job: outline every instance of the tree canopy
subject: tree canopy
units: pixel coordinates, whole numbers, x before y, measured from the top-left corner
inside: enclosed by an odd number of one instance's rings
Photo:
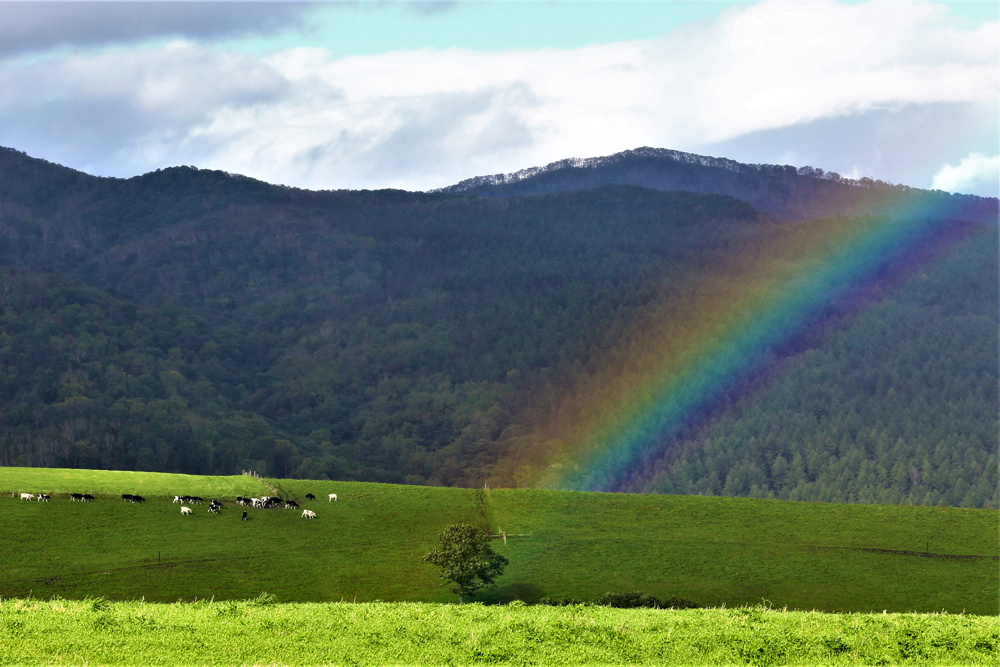
[[[491,537],[480,528],[469,524],[456,524],[446,528],[439,537],[439,547],[425,555],[423,560],[440,568],[440,577],[451,585],[451,589],[459,596],[460,603],[467,597],[472,597],[483,588],[491,586],[502,573],[509,560],[505,557],[494,552],[491,545]]]

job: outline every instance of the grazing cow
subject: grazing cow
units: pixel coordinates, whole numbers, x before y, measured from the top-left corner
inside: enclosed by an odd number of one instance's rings
[[[86,502],[91,502],[95,500],[95,497],[89,494],[84,494],[83,497],[83,501]]]
[[[242,518],[241,521],[247,521],[248,519],[248,514],[246,510],[244,510],[242,514]]]
[[[285,509],[290,509],[295,508],[296,510],[299,506],[296,501],[291,500],[287,500],[284,505]]]
[[[203,498],[194,496],[196,497],[191,497],[189,498],[190,502],[197,504],[201,504],[203,502]]]
[[[27,493],[20,493],[20,499],[23,500],[31,501],[35,497],[33,494]]]
[[[209,513],[213,513],[218,514],[219,512],[219,507],[215,505],[211,505],[207,510]]]
[[[327,502],[333,502],[338,501],[338,499],[337,494],[333,493],[332,493],[330,494],[329,495],[329,501]]]
[[[192,513],[192,509],[188,507],[184,506],[183,505],[180,509],[181,516],[182,515],[191,515]]]
[[[137,495],[133,495],[131,501],[131,502],[136,503],[141,503],[145,502],[145,498],[141,496]]]
[[[50,495],[42,494],[38,494],[37,500],[40,502],[47,502],[49,501],[51,497]]]
[[[307,510],[303,510],[302,517],[303,518],[313,519],[317,517],[316,513],[310,510],[306,509]]]
[[[72,501],[83,502],[84,500],[84,496],[83,494],[75,493],[71,493],[71,497],[70,500]]]
[[[175,495],[172,502],[175,504],[181,502],[181,497]]]
[[[307,493],[305,497],[308,500],[315,500],[315,496],[313,494],[309,493]]]

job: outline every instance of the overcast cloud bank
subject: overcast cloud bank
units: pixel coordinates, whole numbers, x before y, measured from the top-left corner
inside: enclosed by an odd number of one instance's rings
[[[298,48],[261,56],[229,52],[193,38],[135,48],[76,52],[64,56],[0,62],[0,143],[97,174],[126,176],[177,163],[217,168],[309,188],[434,188],[478,174],[511,171],[568,157],[604,155],[645,144],[702,153],[754,136],[788,137],[787,157],[795,164],[792,128],[816,128],[836,121],[839,134],[869,125],[873,115],[914,117],[914,109],[933,109],[910,142],[933,144],[916,171],[910,154],[906,174],[923,174],[915,184],[996,195],[997,183],[977,176],[995,164],[996,126],[1000,33],[997,22],[966,31],[951,24],[943,7],[925,2],[877,2],[861,4],[767,2],[729,10],[718,20],[681,29],[658,39],[563,50],[546,49],[510,51],[423,50],[334,59],[322,48]],[[875,132],[849,164],[831,163],[845,137],[811,133],[813,165],[850,174],[900,181]],[[936,134],[951,132],[956,121],[966,124],[963,142],[941,146]],[[273,12],[249,26],[294,21],[294,14]],[[2,28],[24,40],[40,39],[21,22],[19,29]],[[50,43],[70,28],[51,26]],[[850,173],[871,165],[875,173]]]
[[[250,33],[270,33],[289,28],[303,27],[303,5],[299,3],[276,2],[0,2],[0,57],[44,52],[61,47],[82,48],[106,45],[133,44],[156,38],[185,38],[192,39],[228,37]]]

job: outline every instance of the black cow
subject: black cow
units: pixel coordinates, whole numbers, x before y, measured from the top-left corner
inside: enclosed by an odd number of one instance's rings
[[[304,497],[308,500],[315,500],[316,497],[313,494],[309,493]]]
[[[292,500],[287,500],[289,501],[286,501],[284,506],[286,509],[297,508],[299,507],[298,503]]]
[[[95,500],[95,497],[89,494],[83,494],[82,499],[85,502],[91,502]]]
[[[244,510],[242,514],[242,518],[241,521],[247,521],[248,519],[248,514],[246,510]]]

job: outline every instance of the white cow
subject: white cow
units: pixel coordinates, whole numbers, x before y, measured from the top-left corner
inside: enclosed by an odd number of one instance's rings
[[[29,501],[33,500],[35,496],[33,494],[27,493],[20,493],[20,499]]]
[[[184,506],[183,505],[180,509],[180,513],[183,515],[191,515],[192,513],[192,509],[188,507]]]
[[[338,497],[336,493],[332,493],[330,494],[329,495],[329,502],[333,502],[338,501]]]
[[[317,517],[316,513],[310,510],[303,510],[302,517],[302,518],[306,518],[313,519]]]

